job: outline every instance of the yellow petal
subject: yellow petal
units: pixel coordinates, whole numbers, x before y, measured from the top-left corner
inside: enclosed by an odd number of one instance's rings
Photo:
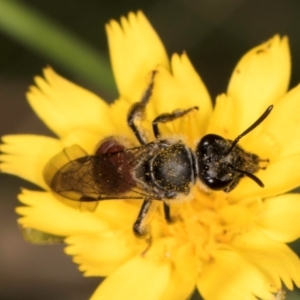
[[[51,130],[61,137],[66,136],[72,129],[85,129],[91,131],[99,132],[103,134],[108,134],[112,125],[109,116],[109,107],[101,98],[90,92],[65,79],[57,74],[50,68],[45,68],[44,73],[45,79],[41,77],[35,77],[36,86],[32,86],[27,95],[28,101],[36,113]]]
[[[11,135],[2,137],[3,144],[1,144],[0,149],[3,154],[0,155],[1,164],[0,167],[3,172],[14,174],[39,186],[46,189],[48,188],[42,176],[44,167],[49,160],[58,152],[62,150],[61,143],[56,139],[48,137],[35,135]]]
[[[94,155],[101,141],[108,137],[108,136],[115,135],[115,129],[114,127],[109,131],[106,132],[108,133],[102,133],[93,131],[89,131],[84,129],[75,129],[71,131],[63,138],[61,138],[61,142],[64,148],[65,147],[69,147],[75,145],[79,145],[90,155]]]
[[[237,236],[233,242],[233,244],[240,254],[242,256],[249,262],[258,268],[264,274],[268,277],[272,285],[278,290],[282,287],[279,278],[284,282],[288,289],[292,290],[293,286],[292,281],[294,281],[298,287],[300,283],[300,261],[298,257],[286,244],[274,241],[257,230],[253,230],[244,234]]]
[[[136,240],[133,235],[132,230],[127,231],[127,232],[122,229],[113,231],[87,233],[80,235],[71,236],[66,239],[66,243],[70,245],[64,251],[69,255],[74,256],[73,261],[81,266],[78,268],[87,276],[107,276],[117,269],[120,265],[130,258],[136,252]]]
[[[236,127],[238,118],[233,114],[235,113],[234,108],[235,103],[230,97],[224,94],[220,94],[217,98],[215,107],[212,115],[210,119],[208,128],[206,133],[210,133],[217,134],[227,139],[233,139],[239,134]]]
[[[255,174],[264,184],[263,189],[259,186],[252,180],[246,177],[242,178],[240,182],[237,187],[228,194],[229,198],[237,201],[241,199],[245,199],[255,197],[263,197],[261,198],[269,197],[287,192],[299,186],[300,178],[300,173],[295,171],[300,169],[300,154],[286,157],[277,161],[271,161],[265,170],[261,170]]]
[[[71,208],[63,204],[55,198],[51,193],[45,192],[39,192],[27,190],[24,189],[18,196],[20,202],[26,205],[16,209],[16,212],[22,216],[18,221],[22,226],[31,228],[56,235],[65,236],[81,233],[93,233],[111,229],[110,224],[96,217],[96,214],[88,212],[83,212],[79,210]]]
[[[247,126],[239,130],[240,114],[235,108],[236,102],[233,98],[224,94],[222,94],[217,97],[216,104],[212,117],[211,116],[209,127],[207,133],[214,133],[219,135],[226,139],[234,140],[243,132],[253,124],[261,115],[258,115],[251,120]],[[276,103],[275,109],[272,110],[270,115],[268,115],[266,119],[246,135],[239,141],[238,145],[242,147],[245,151],[257,154],[262,159],[267,159],[272,160],[276,157],[275,154],[279,149],[278,141],[274,141],[274,139],[269,132],[270,120],[273,115],[274,110],[278,110],[278,106]],[[276,122],[279,121],[277,113],[276,118]],[[272,118],[272,125],[274,122]],[[283,120],[281,116],[281,121]]]
[[[126,201],[122,200],[112,200],[108,201],[100,201],[96,210],[95,213],[101,220],[105,220],[110,223],[115,225],[116,228],[120,228],[128,230],[132,230],[132,226],[138,215],[142,202],[141,200]]]
[[[171,272],[170,264],[154,260],[138,255],[125,263],[118,269],[103,281],[92,296],[90,300],[100,300],[104,299],[117,300],[121,299],[124,300],[140,299],[147,300],[160,300],[164,290],[168,284]]]
[[[172,257],[174,262],[174,267],[172,271],[172,275],[169,282],[168,286],[164,292],[161,298],[162,300],[165,299],[176,300],[189,299],[189,297],[195,289],[196,278],[197,274],[197,259],[194,248],[191,244],[184,244],[176,248],[176,252],[174,257]]]
[[[256,268],[236,252],[229,250],[223,250],[219,249],[214,255],[211,262],[206,264],[200,275],[197,283],[197,287],[204,299],[209,300],[253,300],[257,299],[255,296],[265,299],[271,299],[272,294],[269,291],[270,288],[269,283],[264,275]]]
[[[290,91],[276,103],[272,112],[260,127],[264,129],[258,135],[256,129],[253,143],[256,141],[256,149],[262,149],[264,156],[270,159],[280,159],[300,152],[300,145],[298,140],[300,135],[300,104],[299,100],[300,96],[300,85]]]
[[[147,79],[148,73],[155,69],[159,64],[168,68],[168,60],[166,52],[162,43],[155,31],[143,13],[140,10],[137,14],[129,13],[128,18],[122,17],[121,24],[113,20],[106,26],[111,60],[113,70],[117,85],[120,95],[124,97],[131,102],[135,102],[139,101],[147,85]]]
[[[193,112],[193,122],[198,131],[195,134],[197,138],[204,134],[208,125],[208,121],[212,112],[212,103],[206,87],[192,65],[187,55],[185,53],[181,55],[174,54],[171,61],[172,70],[172,74],[164,68],[160,67],[155,78],[154,87],[153,100],[150,101],[149,110],[156,113],[153,115],[148,114],[148,117],[152,120],[160,114],[173,112],[174,110],[191,108],[195,106],[199,106],[199,111]],[[183,125],[185,122],[186,116],[180,118]]]
[[[263,205],[264,209],[258,217],[258,224],[263,230],[265,234],[274,240],[287,243],[295,240],[300,237],[300,225],[299,221],[300,209],[300,194],[287,194],[263,200],[265,201]]]
[[[127,115],[132,105],[132,104],[126,101],[121,96],[121,98],[114,102],[111,106],[111,117],[114,124],[115,131],[110,134],[114,135],[125,136],[130,140],[137,143],[136,145],[138,145],[137,141],[132,131],[129,127],[127,121]]]
[[[300,93],[300,86],[297,86],[282,97],[275,105],[269,116],[254,130],[242,139],[239,144],[247,151],[258,154],[261,158],[266,159],[267,157],[270,161],[274,161],[295,154],[299,153],[300,147],[298,141],[298,137],[300,133],[299,119],[300,109],[299,101]]]
[[[281,38],[277,35],[265,43],[254,48],[247,53],[240,61],[236,67],[230,80],[228,88],[228,95],[235,100],[235,108],[239,115],[239,126],[238,130],[242,131],[250,125],[253,119],[257,118],[270,104],[274,104],[286,93],[290,78],[291,67],[289,47],[287,37]]]

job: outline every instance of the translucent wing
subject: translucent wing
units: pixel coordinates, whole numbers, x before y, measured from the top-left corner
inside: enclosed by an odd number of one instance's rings
[[[45,169],[44,176],[46,181],[53,191],[66,198],[74,200],[87,202],[92,201],[111,199],[143,199],[147,194],[149,197],[149,191],[145,191],[144,187],[133,178],[132,171],[135,166],[142,157],[147,154],[148,148],[140,147],[109,153],[100,154],[93,156],[89,156],[77,145],[64,149],[64,151],[53,158],[48,164]]]
[[[43,176],[48,186],[50,187],[54,176],[62,167],[72,161],[82,157],[88,156],[88,155],[80,146],[76,145],[72,145],[71,147],[64,148],[63,151],[54,156],[47,164],[44,169]]]

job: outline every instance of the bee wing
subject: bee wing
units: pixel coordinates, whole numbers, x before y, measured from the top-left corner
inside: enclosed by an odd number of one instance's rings
[[[63,151],[54,156],[47,164],[44,169],[43,175],[44,179],[48,186],[51,186],[51,183],[53,178],[58,171],[65,165],[72,161],[82,157],[88,156],[88,154],[78,145],[72,145],[72,146],[64,148]]]
[[[51,189],[62,196],[73,200],[88,201],[88,200],[92,201],[97,200],[102,195],[101,187],[97,186],[97,182],[94,177],[93,167],[97,162],[96,157],[92,156],[85,156],[74,160],[70,161],[58,170],[52,179],[50,185]]]
[[[55,175],[61,168],[63,166],[69,163],[69,162],[88,155],[80,146],[76,145],[72,145],[71,147],[64,148],[62,152],[59,153],[50,160],[47,164],[44,169],[43,176],[45,181],[49,187],[51,187],[51,183]],[[66,196],[59,198],[63,203],[71,207],[78,208],[83,211],[94,211],[99,203],[96,202],[76,202],[72,200],[69,200],[70,198]]]
[[[132,169],[141,157],[146,154],[147,149],[140,147],[129,149],[115,153],[101,154],[93,156],[88,156],[77,144],[65,149],[51,160],[46,167],[44,173],[44,178],[53,191],[64,197],[69,199],[83,202],[87,202],[112,199],[142,199],[149,194],[132,176]]]

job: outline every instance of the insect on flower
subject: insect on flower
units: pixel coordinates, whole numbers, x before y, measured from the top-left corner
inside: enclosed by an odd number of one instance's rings
[[[122,140],[113,136],[102,141],[95,154],[91,156],[86,154],[81,148],[82,156],[74,159],[71,154],[75,147],[80,148],[77,144],[69,148],[65,148],[63,152],[52,159],[45,168],[45,178],[52,190],[63,197],[73,200],[87,202],[118,199],[142,199],[143,203],[137,218],[133,226],[133,230],[136,236],[143,237],[148,234],[145,218],[148,214],[153,200],[159,200],[163,201],[166,222],[172,222],[169,203],[189,194],[193,185],[199,180],[210,190],[221,190],[229,192],[236,187],[242,177],[247,176],[260,186],[264,186],[260,179],[253,174],[262,168],[259,163],[268,161],[259,158],[256,154],[248,153],[237,145],[240,139],[254,129],[269,115],[274,106],[269,106],[265,112],[247,129],[233,141],[224,138],[215,134],[206,134],[198,143],[195,150],[190,149],[182,140],[169,138],[163,140],[158,124],[170,122],[183,116],[199,108],[195,106],[184,110],[177,110],[171,113],[165,113],[158,116],[152,121],[152,129],[156,140],[149,142],[143,133],[143,129],[138,124],[139,119],[144,115],[146,107],[151,97],[154,85],[155,72],[153,72],[151,81],[141,100],[133,105],[127,115],[127,123],[140,144],[138,147],[128,148]],[[62,155],[68,158],[66,163],[58,169],[49,180],[48,169],[53,167]]]

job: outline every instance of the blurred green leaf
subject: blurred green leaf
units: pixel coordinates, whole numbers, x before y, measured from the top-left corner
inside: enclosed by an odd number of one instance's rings
[[[63,243],[64,239],[64,237],[50,234],[34,229],[30,228],[21,228],[23,235],[24,239],[29,242],[33,244],[48,245],[60,243]]]
[[[0,31],[8,35],[32,50],[50,58],[58,63],[67,70],[79,75],[110,94],[116,94],[116,87],[114,83],[112,72],[109,63],[108,57],[87,44],[70,32],[45,16],[21,2],[12,0],[0,0]]]

